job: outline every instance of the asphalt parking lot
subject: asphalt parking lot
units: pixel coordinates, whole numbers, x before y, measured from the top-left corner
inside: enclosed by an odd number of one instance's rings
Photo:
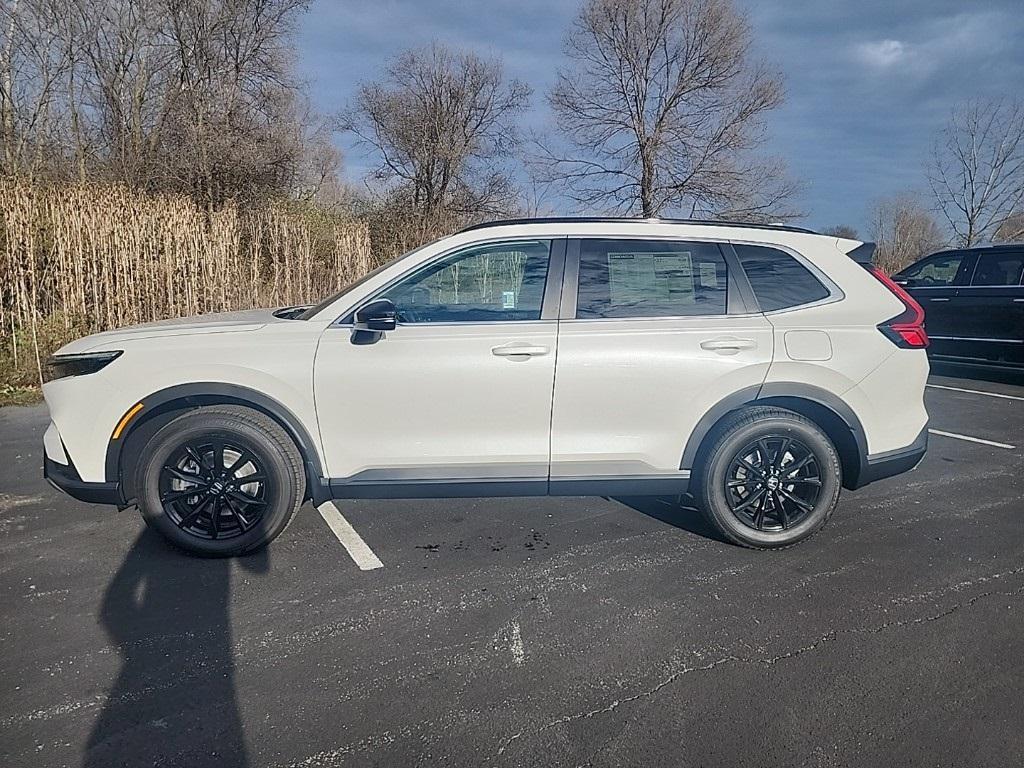
[[[325,766],[347,765],[648,766],[1021,765],[1024,759],[1024,385],[934,376],[927,397],[934,433],[926,460],[912,473],[845,495],[826,530],[791,551],[756,553],[717,541],[697,514],[655,499],[522,499],[339,503],[339,519],[306,507],[282,538],[263,553],[234,561],[199,560],[176,553],[146,531],[137,513],[77,503],[48,487],[40,476],[44,407],[0,409],[0,766]]]

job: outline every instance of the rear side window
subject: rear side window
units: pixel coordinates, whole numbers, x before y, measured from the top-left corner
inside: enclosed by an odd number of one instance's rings
[[[585,239],[580,241],[579,281],[576,317],[581,319],[608,318],[668,317],[725,314],[727,306],[727,267],[717,244],[665,240]]]
[[[1020,284],[1022,269],[1024,265],[1024,252],[1008,252],[992,253],[982,253],[979,258],[972,282],[976,286],[1002,286],[1009,285],[1016,286]]]
[[[831,293],[809,270],[789,254],[771,247],[747,245],[735,245],[735,250],[753,290],[762,312],[769,312],[807,304],[827,298]]]

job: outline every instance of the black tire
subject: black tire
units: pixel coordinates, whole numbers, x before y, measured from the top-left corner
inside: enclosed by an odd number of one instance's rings
[[[760,549],[775,549],[791,546],[809,537],[822,528],[836,507],[842,485],[842,470],[839,456],[830,439],[815,423],[800,414],[777,407],[752,407],[736,414],[716,429],[711,446],[699,470],[696,497],[707,519],[725,539],[743,546]]]
[[[137,503],[144,520],[177,547],[198,555],[213,557],[235,556],[263,547],[283,532],[304,500],[305,480],[302,458],[294,442],[277,422],[263,413],[242,406],[220,405],[199,408],[180,415],[157,431],[143,448],[136,472]]]

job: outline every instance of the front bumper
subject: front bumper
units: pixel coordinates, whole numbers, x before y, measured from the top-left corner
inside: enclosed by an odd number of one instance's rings
[[[897,475],[914,469],[923,458],[927,450],[928,442],[928,430],[926,425],[912,444],[904,448],[864,457],[856,487],[862,487],[870,483]]]
[[[82,481],[77,470],[71,461],[66,465],[58,463],[44,454],[43,473],[44,478],[54,487],[81,501],[90,503],[107,504],[120,506],[124,504],[120,490],[120,484],[116,482],[88,482]]]

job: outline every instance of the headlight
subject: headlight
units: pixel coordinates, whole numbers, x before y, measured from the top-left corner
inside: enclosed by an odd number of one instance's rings
[[[52,356],[47,363],[50,381],[67,377],[83,375],[94,373],[102,369],[122,354],[122,350],[114,351],[59,355]]]

